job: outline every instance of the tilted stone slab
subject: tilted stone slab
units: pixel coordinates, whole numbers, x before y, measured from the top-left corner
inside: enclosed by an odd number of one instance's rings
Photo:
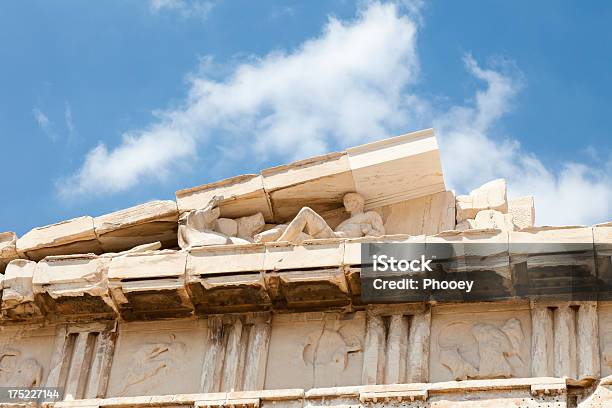
[[[176,202],[168,200],[164,201],[158,201],[149,202],[94,218],[94,224],[95,232],[105,252],[124,251],[139,245],[160,241],[164,247],[177,247],[178,210]]]
[[[18,254],[16,248],[16,234],[13,232],[2,232],[0,235],[0,273],[3,273],[6,267],[11,260],[18,258]]]
[[[169,317],[182,317],[192,315],[193,306],[189,298],[185,285],[185,272],[187,253],[183,251],[162,250],[138,254],[131,254],[113,258],[109,266],[108,279],[112,297],[117,305],[121,316],[127,320]]]
[[[325,155],[298,161],[290,164],[273,167],[262,171],[264,187],[270,198],[276,222],[285,222],[291,220],[303,206],[308,206],[323,216],[327,211],[336,209],[342,206],[342,198],[348,192],[352,192],[356,189],[346,153],[331,153]]]
[[[17,259],[10,262],[6,268],[2,284],[3,288],[2,295],[2,304],[1,308],[3,318],[15,320],[23,320],[42,316],[41,308],[36,304],[32,283],[36,262],[21,259]]]
[[[220,203],[221,217],[234,218],[251,215],[258,212],[262,213],[267,222],[273,222],[272,209],[267,195],[264,189],[262,175],[249,174],[234,177],[216,182],[178,191],[176,193],[176,198],[179,211],[182,215],[182,213],[196,209],[204,208],[214,196],[222,196],[224,200]]]
[[[386,139],[347,149],[349,164],[352,173],[355,186],[355,191],[363,196],[366,202],[366,209],[371,209],[445,191],[445,188],[437,141],[433,129],[424,130]]]
[[[84,216],[41,227],[36,227],[21,237],[17,241],[17,251],[26,255],[29,259],[38,261],[49,255],[60,255],[90,253],[101,253],[102,251],[95,233],[93,218],[89,216]]]
[[[116,315],[116,308],[110,296],[108,285],[107,272],[111,259],[97,256],[92,254],[80,255],[50,256],[45,258],[36,265],[33,280],[34,291],[45,305],[45,309],[59,316],[86,316],[90,315],[99,317]]]

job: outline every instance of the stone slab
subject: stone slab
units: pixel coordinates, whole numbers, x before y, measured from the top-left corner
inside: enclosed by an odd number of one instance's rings
[[[261,244],[247,244],[243,245],[224,245],[194,248],[188,251],[187,262],[187,275],[209,275],[233,273],[258,272],[264,270],[264,266],[265,246]]]
[[[170,200],[162,201],[157,200],[139,205],[94,218],[95,231],[105,252],[123,251],[139,245],[160,241],[164,247],[177,247],[177,232],[178,210],[176,203]]]
[[[35,262],[22,259],[17,259],[10,262],[6,269],[3,280],[2,303],[2,316],[9,319],[23,320],[41,316],[41,311],[35,300],[32,281],[36,265]]]
[[[195,307],[197,313],[201,314],[214,313],[228,313],[232,312],[266,310],[271,306],[271,301],[268,293],[263,275],[259,274],[242,274],[240,275],[200,277],[196,278],[190,277],[188,282],[189,286],[190,296]]]
[[[344,248],[344,242],[337,239],[335,240],[319,240],[307,241],[300,245],[293,245],[286,243],[267,243],[265,247],[264,267],[265,271],[312,268],[341,266],[343,260]]]
[[[290,221],[303,206],[308,206],[320,214],[341,207],[344,194],[355,191],[355,186],[349,166],[347,153],[333,153],[263,170],[262,173],[265,191],[269,194],[275,217],[276,222],[281,223]]]
[[[45,305],[45,309],[52,311],[59,316],[78,315],[95,315],[99,317],[103,315],[115,315],[115,306],[111,299],[108,287],[107,272],[111,259],[88,254],[90,255],[78,255],[56,256],[47,257],[36,265],[33,280],[34,293],[41,298]]]
[[[441,166],[437,141],[432,128],[421,131],[415,132],[347,149],[349,164],[353,175],[356,191],[366,199],[366,209],[370,209],[441,192],[446,190]]]
[[[424,234],[433,235],[446,230],[453,230],[455,227],[455,198],[453,192],[446,191],[419,198],[377,208],[375,210],[380,213],[384,223],[386,235],[399,234],[420,235]]]
[[[179,211],[181,214],[187,211],[204,208],[214,196],[221,196],[224,198],[220,205],[221,213],[221,217],[230,218],[236,218],[244,216],[248,216],[258,212],[262,213],[267,222],[273,222],[272,208],[267,195],[264,190],[262,175],[249,174],[235,177],[187,189],[181,190],[176,192],[176,199]]]
[[[58,255],[93,252],[100,253],[101,251],[94,228],[93,218],[89,216],[84,216],[41,227],[38,227],[31,230],[17,240],[17,251],[24,254],[29,258],[33,260],[39,260],[48,255]]]
[[[187,258],[187,252],[181,251],[163,250],[139,254],[132,254],[113,258],[110,264],[108,275],[109,279],[113,280],[130,279],[146,279],[157,278],[180,277],[184,277]]]

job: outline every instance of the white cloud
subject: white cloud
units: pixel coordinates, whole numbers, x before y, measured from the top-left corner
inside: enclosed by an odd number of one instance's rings
[[[179,13],[181,16],[186,18],[191,17],[206,18],[215,5],[214,1],[198,0],[149,0],[149,6],[151,11],[156,14],[162,11],[171,11]]]
[[[396,4],[368,3],[352,22],[330,18],[321,34],[289,52],[275,52],[260,58],[251,58],[220,79],[213,79],[204,66],[192,76],[188,97],[181,108],[161,112],[159,121],[146,128],[124,135],[122,143],[112,149],[101,143],[88,154],[80,170],[60,185],[61,192],[67,196],[119,192],[127,190],[138,183],[154,181],[177,169],[176,163],[187,163],[197,159],[196,148],[204,152],[198,157],[213,167],[256,157],[260,162],[267,159],[290,160],[317,154],[401,132],[435,125],[440,137],[447,184],[461,193],[495,177],[507,177],[513,195],[535,194],[539,224],[590,223],[610,218],[611,189],[609,171],[576,163],[567,163],[557,172],[548,168],[534,155],[523,150],[516,139],[499,133],[499,120],[512,109],[513,99],[523,85],[520,72],[511,62],[498,60],[491,67],[483,68],[470,55],[464,59],[468,71],[486,86],[476,91],[474,99],[443,112],[431,101],[410,89],[417,82],[419,67],[416,44],[419,17],[412,2],[403,7],[404,15]],[[167,0],[161,3],[175,4],[176,0]]]
[[[610,204],[612,200],[612,167],[609,160],[603,167],[590,166],[575,162],[565,162],[557,173],[546,167],[537,156],[522,149],[518,141],[497,133],[496,123],[512,108],[513,97],[520,91],[523,82],[520,74],[513,67],[505,73],[491,69],[482,69],[469,55],[466,59],[466,66],[473,75],[486,84],[486,89],[477,91],[474,103],[455,107],[437,117],[434,123],[439,134],[445,175],[447,184],[461,192],[466,192],[489,180],[500,177],[507,178],[510,196],[534,195],[536,206],[536,220],[539,225],[557,225],[590,224],[611,219]]]
[[[390,133],[391,129],[402,128],[413,122],[411,115],[416,99],[403,92],[406,85],[415,82],[418,69],[416,53],[416,26],[412,20],[399,14],[396,6],[373,3],[353,21],[345,22],[331,17],[320,36],[306,42],[292,52],[271,54],[237,66],[233,72],[222,80],[210,79],[203,68],[192,78],[189,94],[182,108],[161,113],[159,123],[126,135],[121,145],[110,149],[102,143],[89,153],[81,170],[60,185],[63,195],[106,193],[125,191],[139,182],[149,181],[176,168],[175,164],[193,154],[197,145],[204,147],[215,145],[208,159],[212,163],[219,161],[219,152],[229,152],[234,159],[255,153],[260,160],[273,156],[292,159],[325,152],[337,145],[349,145]]]
[[[34,107],[32,111],[35,120],[40,129],[53,141],[57,140],[57,136],[53,130],[53,124],[50,120],[47,115],[38,108]]]

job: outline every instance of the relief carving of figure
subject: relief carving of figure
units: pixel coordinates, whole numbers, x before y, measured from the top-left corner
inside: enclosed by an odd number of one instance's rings
[[[263,215],[259,213],[236,219],[220,218],[220,203],[223,197],[215,196],[210,201],[204,208],[188,212],[182,215],[179,220],[178,237],[179,246],[184,249],[200,246],[232,244],[239,244],[253,242],[254,235],[263,230],[265,223]]]
[[[500,329],[492,324],[480,323],[473,325],[464,322],[452,323],[443,328],[438,338],[438,343],[440,347],[440,362],[452,373],[453,379],[457,380],[491,378],[508,378],[513,376],[517,369],[521,368],[524,363],[520,357],[520,347],[524,337],[520,321],[515,318],[510,318]]]
[[[361,344],[357,336],[345,326],[338,329],[330,328],[323,328],[323,330],[313,332],[307,338],[303,348],[302,358],[308,367],[312,367],[313,377],[313,387],[326,385],[343,374],[349,363],[349,357],[351,353],[361,352],[362,348]]]
[[[16,350],[6,350],[0,354],[0,384],[13,387],[27,387],[42,386],[42,374],[43,370],[41,365],[33,358],[21,358],[21,352]]]
[[[124,378],[124,387],[119,393],[120,397],[126,395],[130,389],[135,385],[143,383],[155,377],[163,379],[180,363],[179,359],[185,353],[186,349],[185,344],[175,341],[174,335],[171,336],[172,341],[168,342],[151,343],[140,345],[133,355],[133,363]]]
[[[289,224],[281,224],[271,229],[255,235],[255,242],[285,241],[297,244],[306,239],[343,238],[356,238],[366,236],[381,236],[385,234],[383,222],[379,214],[374,211],[364,211],[365,200],[359,193],[346,193],[343,198],[343,204],[350,217],[341,223],[333,230],[322,217],[309,207],[303,207]]]

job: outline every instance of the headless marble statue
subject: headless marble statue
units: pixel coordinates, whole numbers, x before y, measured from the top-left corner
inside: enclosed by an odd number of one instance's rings
[[[253,242],[253,237],[264,228],[265,224],[263,215],[259,213],[236,219],[220,218],[220,211],[219,204],[223,198],[215,195],[204,208],[191,211],[183,215],[179,220],[178,240],[180,248],[185,249],[200,246],[220,245],[229,244],[240,244]]]
[[[306,239],[343,238],[356,238],[366,236],[381,236],[385,234],[383,222],[379,214],[373,211],[364,212],[365,201],[359,193],[346,193],[343,198],[343,204],[350,217],[341,223],[333,230],[322,217],[309,207],[303,207],[292,221],[288,224],[280,224],[273,228],[255,235],[255,242],[286,241],[296,244]]]

